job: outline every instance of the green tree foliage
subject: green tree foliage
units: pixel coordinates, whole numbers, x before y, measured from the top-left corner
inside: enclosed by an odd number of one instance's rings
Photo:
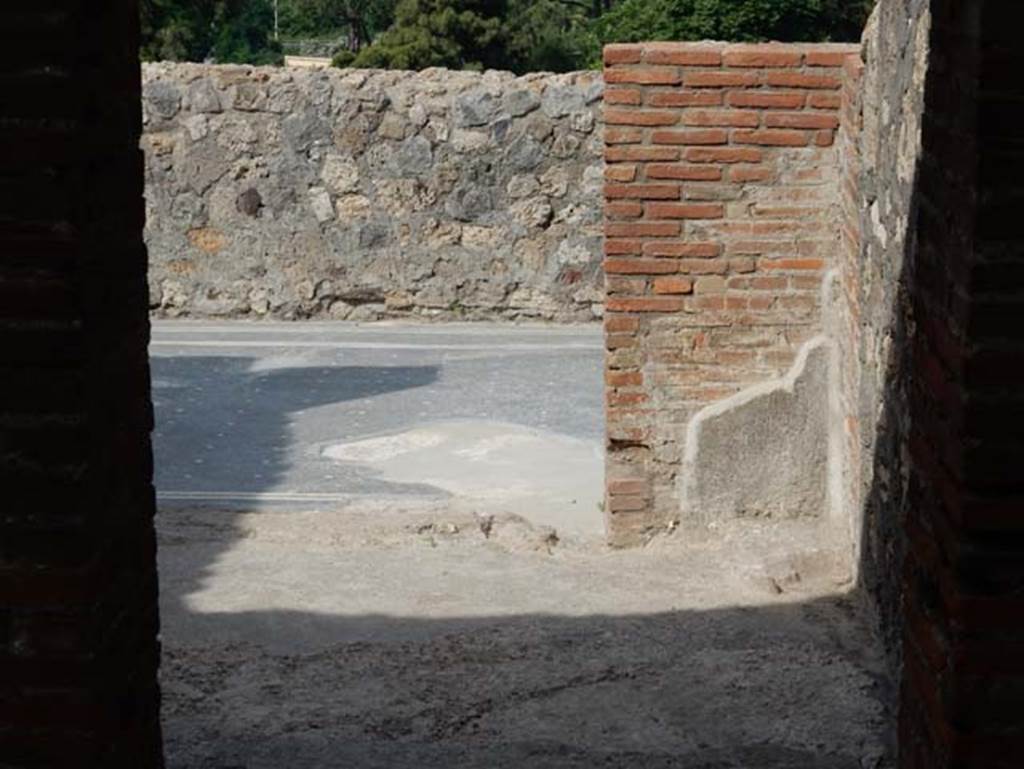
[[[334,36],[344,39],[347,50],[356,52],[390,26],[394,19],[396,0],[280,0],[280,23],[282,35],[292,38],[322,38],[326,36]]]
[[[611,6],[612,0],[401,0],[397,6],[394,24],[356,57],[342,55],[334,62],[340,66],[420,69],[431,66],[478,69],[484,67],[509,69],[519,72],[543,70],[566,71],[578,68],[597,48],[597,39],[590,25],[593,18]]]
[[[142,0],[140,5],[142,48],[141,52],[143,60],[201,61],[208,55],[211,45],[208,33],[212,8],[212,3],[186,2],[179,0]]]
[[[601,45],[612,42],[709,39],[751,41],[773,39],[787,41],[857,40],[873,0],[278,0],[283,38],[339,41],[342,47],[334,62],[340,66],[418,69],[433,66],[476,69],[491,67],[521,72],[543,70],[563,71],[599,65]],[[141,0],[144,59],[266,63],[279,62],[282,50],[273,37],[273,0]]]
[[[595,24],[596,37],[600,43],[652,40],[694,40],[705,39],[743,41],[777,40],[794,41],[857,40],[871,4],[871,0],[623,0],[610,11],[599,18]]]
[[[400,0],[396,8],[394,23],[368,47],[363,49],[351,63],[358,67],[382,67],[400,69],[418,69],[433,66],[470,69],[501,66],[505,55],[501,45],[504,19],[507,15],[507,0]]]
[[[283,63],[281,46],[272,39],[273,29],[273,9],[270,0],[237,0],[233,2],[219,2],[213,25],[214,33],[212,55],[215,61],[227,63],[248,63],[260,65]]]
[[[581,64],[592,56],[598,45],[591,23],[605,10],[605,2],[610,8],[610,0],[512,0],[504,33],[504,44],[507,68],[518,72],[537,71],[569,71],[580,68]]]
[[[145,60],[201,61],[209,59],[219,62],[266,64],[281,63],[280,47],[272,40],[273,12],[271,0],[143,0],[141,8],[142,56]]]

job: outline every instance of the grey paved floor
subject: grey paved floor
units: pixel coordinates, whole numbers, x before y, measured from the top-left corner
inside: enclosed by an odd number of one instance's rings
[[[527,326],[476,324],[419,325],[393,324],[202,322],[155,322],[151,352],[156,428],[154,435],[157,486],[161,503],[251,509],[329,509],[357,496],[376,495],[433,499],[465,496],[478,505],[484,496],[504,511],[524,513],[545,505],[577,508],[577,519],[596,522],[601,469],[601,339],[597,327]],[[540,511],[538,522],[545,523],[553,510]],[[567,522],[569,528],[587,529],[587,524]]]

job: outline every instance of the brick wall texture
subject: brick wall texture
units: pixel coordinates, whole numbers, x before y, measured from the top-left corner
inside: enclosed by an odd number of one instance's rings
[[[862,592],[876,608],[899,690],[899,762],[908,769],[1007,769],[1020,766],[1024,739],[1024,539],[1021,473],[1024,360],[1019,216],[1024,162],[1021,146],[1022,56],[1010,3],[943,0],[881,0],[865,32],[863,47],[695,44],[616,45],[605,50],[608,485],[607,510],[612,541],[627,545],[680,522],[677,485],[684,427],[699,408],[785,371],[802,341],[819,332],[829,336],[838,354],[830,394],[841,459],[830,500],[845,518]]]
[[[607,483],[606,515],[613,542],[631,544],[678,524],[677,475],[686,423],[697,410],[754,383],[781,376],[790,367],[801,344],[822,331],[821,297],[824,278],[840,248],[839,159],[836,146],[846,59],[860,50],[850,45],[735,45],[703,42],[612,45],[605,49],[605,203]]]
[[[862,61],[851,46],[643,44],[607,48],[605,90],[608,469],[608,515],[614,542],[633,543],[677,524],[680,440],[689,417],[703,406],[786,371],[802,343],[819,332],[832,336],[840,353],[836,386],[844,469],[836,497],[849,514],[863,583],[879,608],[899,680],[900,765],[906,769],[1007,769],[1020,766],[1024,742],[1024,480],[1020,470],[1024,345],[1020,218],[1024,156],[1020,138],[1024,86],[1016,7],[997,1],[883,0],[866,34]],[[22,3],[7,14],[0,129],[0,483],[0,765],[7,767],[160,767],[157,612],[147,344],[147,291],[143,221],[137,4],[131,0]]]
[[[1020,216],[1024,159],[1020,131],[1024,86],[1019,75],[1024,60],[1015,31],[1015,10],[1007,2],[931,3],[930,59],[926,78],[916,205],[911,227],[915,241],[907,281],[915,332],[910,336],[910,479],[903,525],[907,536],[903,604],[903,670],[900,725],[902,766],[914,769],[990,767],[1004,769],[1021,766],[1024,741],[1024,519],[1021,514],[1022,396],[1024,389],[1024,340],[1019,319],[1024,308]]]
[[[1006,4],[916,0],[880,3],[864,35],[864,68],[847,77],[841,138],[843,237],[839,269],[840,298],[827,319],[840,348],[840,392],[845,432],[845,504],[855,533],[863,587],[874,602],[899,686],[899,765],[914,769],[1017,767],[1024,742],[1024,677],[1020,663],[1024,642],[1024,532],[1020,517],[1021,481],[1014,465],[1021,453],[1022,342],[1014,319],[1020,312],[1020,238],[1017,224],[1024,157],[1020,149],[1021,59],[1011,10]]]
[[[0,131],[0,424],[0,765],[7,767],[161,767],[158,714],[156,574],[151,475],[146,260],[142,236],[143,212],[137,5],[132,0],[81,1],[27,3],[5,9]]]

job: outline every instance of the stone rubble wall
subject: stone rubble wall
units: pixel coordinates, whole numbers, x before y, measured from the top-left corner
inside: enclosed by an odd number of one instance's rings
[[[156,316],[310,318],[363,320],[401,316],[453,319],[493,318],[586,321],[602,315],[601,240],[602,131],[600,122],[601,76],[596,72],[518,76],[501,72],[320,70],[158,63],[143,66],[147,215],[146,239],[150,254],[150,305]]]
[[[840,354],[839,395],[844,443],[844,480],[841,505],[847,512],[861,581],[879,607],[884,637],[893,660],[899,660],[900,579],[905,541],[903,530],[909,475],[911,337],[913,325],[908,273],[915,244],[912,225],[917,169],[921,153],[921,128],[931,26],[929,0],[883,1],[876,8],[863,35],[863,66],[848,73],[842,137],[844,236],[836,267],[840,289],[830,314]]]

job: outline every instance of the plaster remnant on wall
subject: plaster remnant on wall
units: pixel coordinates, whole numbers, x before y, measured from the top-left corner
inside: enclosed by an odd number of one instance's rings
[[[607,223],[606,304],[608,459],[608,488],[608,526],[616,545],[640,544],[679,523],[684,428],[698,411],[755,385],[783,377],[808,339],[828,333],[821,293],[826,273],[833,268],[843,232],[839,206],[846,179],[840,176],[846,139],[843,99],[860,47],[847,44],[742,44],[681,42],[616,44],[607,49],[605,118]],[[789,515],[791,510],[755,508],[751,502],[732,500],[742,508],[727,513]],[[828,495],[824,477],[812,504],[800,505],[823,517]],[[740,76],[731,64],[739,59],[751,65]],[[741,480],[751,470],[737,467]]]
[[[754,385],[698,411],[687,425],[680,482],[682,520],[687,526],[737,518],[817,518],[828,512],[827,484],[829,459],[828,406],[829,370],[833,344],[823,336],[816,336],[802,346],[792,367],[783,378]]]

